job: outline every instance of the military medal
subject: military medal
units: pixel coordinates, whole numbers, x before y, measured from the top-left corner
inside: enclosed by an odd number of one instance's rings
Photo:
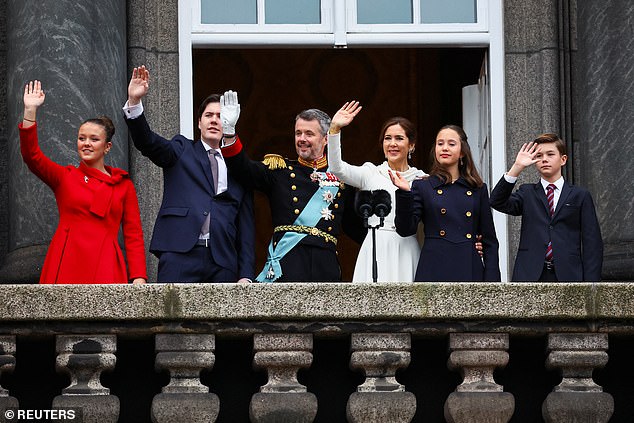
[[[275,275],[274,269],[273,269],[272,265],[270,265],[268,270],[266,274],[266,279],[274,279]]]
[[[327,207],[323,207],[325,208],[322,208],[320,213],[322,218],[327,221],[335,219],[334,218],[332,211]]]

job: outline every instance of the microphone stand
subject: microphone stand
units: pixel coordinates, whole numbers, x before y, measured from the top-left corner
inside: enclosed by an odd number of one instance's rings
[[[384,190],[380,190],[370,191],[362,190],[357,192],[355,199],[355,208],[359,216],[363,217],[363,226],[372,230],[372,274],[373,282],[378,282],[378,265],[376,255],[376,230],[384,225],[384,217],[390,213],[391,205],[391,199],[389,193]],[[379,216],[379,224],[374,226],[369,224],[369,218],[373,215]]]
[[[371,226],[368,224],[365,226],[370,228],[372,232],[372,274],[373,282],[377,282],[378,278],[378,265],[376,257],[376,229],[384,225],[384,217],[380,217],[380,223],[375,226]]]

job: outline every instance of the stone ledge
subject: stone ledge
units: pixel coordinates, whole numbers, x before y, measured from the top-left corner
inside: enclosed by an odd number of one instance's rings
[[[295,321],[339,321],[362,320],[366,321],[461,320],[500,320],[539,321],[580,320],[625,320],[634,318],[634,283],[554,283],[465,283],[327,284],[296,283],[292,284],[149,284],[144,286],[114,285],[3,285],[0,290],[0,321],[8,322],[31,321],[137,321],[202,320],[225,321],[233,320],[250,321],[256,320]]]

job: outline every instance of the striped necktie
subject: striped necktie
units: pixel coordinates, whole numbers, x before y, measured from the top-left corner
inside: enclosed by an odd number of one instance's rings
[[[549,209],[550,217],[552,219],[554,212],[554,191],[557,187],[553,184],[549,184],[547,187],[547,197]],[[549,241],[547,248],[545,257],[546,261],[553,261],[553,256],[552,243],[553,242]]]

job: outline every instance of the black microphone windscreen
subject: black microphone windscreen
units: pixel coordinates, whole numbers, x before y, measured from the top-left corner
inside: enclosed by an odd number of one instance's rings
[[[360,190],[356,192],[355,201],[355,209],[358,214],[363,217],[368,217],[372,215],[372,203],[373,205],[372,191]]]
[[[380,217],[386,217],[390,213],[391,209],[391,197],[389,193],[385,190],[379,189],[381,190],[373,190],[373,202],[374,214]]]

